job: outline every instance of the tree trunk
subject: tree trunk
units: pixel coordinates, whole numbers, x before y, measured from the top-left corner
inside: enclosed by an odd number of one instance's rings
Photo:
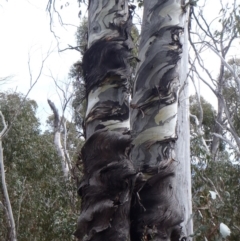
[[[84,176],[79,189],[79,193],[82,198],[82,209],[75,235],[81,240],[101,241],[106,240],[129,241],[156,240],[185,240],[191,229],[186,228],[183,230],[181,225],[185,217],[185,208],[191,208],[189,204],[183,205],[184,200],[189,202],[189,175],[189,167],[182,163],[184,155],[176,159],[175,150],[177,135],[177,117],[181,116],[187,129],[188,120],[186,116],[189,112],[178,114],[178,108],[180,81],[180,73],[182,68],[186,78],[186,63],[181,65],[181,61],[184,27],[183,19],[184,13],[179,1],[162,1],[156,0],[144,1],[144,13],[139,56],[141,62],[137,68],[137,74],[132,103],[131,122],[133,141],[128,134],[129,124],[129,99],[128,80],[130,76],[129,67],[127,60],[131,58],[131,39],[129,35],[131,24],[131,11],[127,7],[127,1],[104,1],[90,0],[89,5],[89,32],[88,49],[84,55],[82,67],[86,86],[87,104],[87,110],[84,125],[86,141],[81,153],[84,167]],[[178,181],[187,185],[184,194],[179,186]],[[133,146],[131,157],[134,163],[134,168],[129,158],[129,153],[132,142]],[[183,146],[188,156],[189,141]],[[186,178],[180,178],[184,170],[187,174]],[[181,199],[186,194],[186,198]]]
[[[131,145],[131,137],[126,133],[129,129],[129,86],[130,68],[127,60],[131,57],[132,41],[130,36],[131,22],[131,13],[128,7],[128,0],[113,1],[109,0],[91,0],[89,3],[89,23],[88,48],[83,57],[83,73],[86,87],[87,103],[87,108],[84,125],[86,142],[82,150],[82,159],[84,167],[84,176],[79,189],[79,193],[82,198],[81,214],[78,220],[78,227],[75,235],[81,240],[101,241],[105,240],[114,241],[126,241],[130,239],[129,228],[130,225],[129,214],[131,199],[131,195],[134,184],[136,173],[129,159],[129,152]]]
[[[184,13],[180,1],[166,1],[153,0],[151,1],[144,1],[144,12],[139,55],[141,62],[137,67],[137,72],[132,101],[131,124],[133,134],[135,138],[133,142],[134,146],[131,155],[135,168],[143,173],[142,177],[138,178],[132,203],[131,216],[132,221],[131,234],[131,240],[137,241],[148,240],[169,240],[173,241],[181,240],[185,240],[187,235],[182,228],[181,223],[184,222],[186,207],[190,208],[191,205],[184,206],[183,201],[189,201],[190,190],[183,194],[178,182],[180,176],[185,175],[184,171],[188,170],[187,175],[189,175],[189,165],[186,169],[184,160],[186,154],[189,163],[189,130],[186,130],[184,137],[186,153],[181,153],[181,157],[176,157],[175,153],[177,136],[178,136],[177,129],[183,131],[182,123],[179,123],[180,129],[177,125],[178,118],[182,117],[186,128],[188,128],[188,117],[183,116],[178,111],[178,107],[180,84],[180,77],[183,67],[186,74],[186,67],[187,63],[181,65],[182,45],[187,40],[183,38],[184,30]],[[185,183],[184,192],[188,188],[190,188],[189,183]],[[189,176],[185,179],[181,179],[181,183],[189,181]],[[181,200],[184,195],[186,195],[185,199]],[[187,231],[191,232],[191,228]]]
[[[50,107],[53,112],[54,118],[54,144],[57,151],[57,153],[61,161],[62,171],[66,182],[69,178],[69,167],[70,163],[67,163],[66,157],[63,146],[62,145],[61,136],[61,132],[62,120],[60,120],[59,114],[57,109],[55,105],[52,101],[48,99],[48,103]]]
[[[1,111],[0,112],[0,116],[3,126],[3,128],[0,133],[0,168],[2,180],[2,184],[3,194],[6,205],[6,218],[9,219],[10,227],[10,240],[13,241],[17,241],[17,238],[16,227],[11,204],[8,192],[5,176],[5,170],[3,156],[2,137],[3,137],[7,130],[7,125],[5,121],[5,119]]]
[[[184,232],[190,241],[191,239],[189,235],[193,234],[192,205],[191,169],[190,148],[190,131],[189,108],[189,99],[188,76],[189,70],[188,65],[189,61],[188,60],[188,28],[189,24],[188,13],[186,13],[185,18],[183,18],[184,31],[183,48],[183,52],[181,62],[180,91],[179,95],[178,108],[178,112],[177,133],[178,137],[176,143],[176,159],[179,164],[176,171],[176,177],[178,185],[177,190],[177,195],[179,198],[181,203],[184,207],[184,221],[182,225]]]

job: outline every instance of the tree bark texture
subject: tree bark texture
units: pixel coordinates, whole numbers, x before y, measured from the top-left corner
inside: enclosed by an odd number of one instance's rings
[[[185,236],[182,232],[182,228],[180,224],[184,221],[184,207],[177,193],[178,185],[176,175],[177,166],[181,165],[180,160],[175,157],[175,146],[177,138],[178,99],[180,86],[181,59],[184,29],[182,19],[184,15],[180,0],[152,0],[150,1],[144,1],[144,12],[142,28],[142,36],[139,49],[139,58],[141,61],[137,67],[137,73],[131,105],[131,125],[134,139],[133,143],[134,145],[131,156],[135,168],[144,174],[137,181],[132,202],[131,215],[132,222],[131,231],[131,240],[137,241],[148,240],[184,240]]]
[[[82,150],[82,157],[84,168],[84,176],[79,189],[79,194],[82,198],[82,207],[80,216],[78,220],[78,227],[75,235],[81,240],[101,241],[105,240],[116,241],[126,241],[130,240],[129,230],[130,224],[129,215],[132,191],[134,184],[136,173],[128,157],[129,146],[132,140],[129,135],[124,135],[119,132],[104,130],[99,130],[92,135],[86,142]]]
[[[131,57],[132,39],[130,35],[130,31],[132,26],[131,14],[129,10],[127,1],[123,0],[116,1],[92,0],[89,3],[89,30],[88,49],[83,57],[83,73],[86,85],[87,103],[87,108],[85,120],[85,135],[87,139],[98,129],[106,128],[110,130],[129,130],[129,87],[130,67],[128,61]]]
[[[87,99],[87,109],[84,124],[86,142],[81,152],[84,169],[84,175],[79,189],[79,193],[82,198],[81,214],[78,220],[78,225],[75,235],[79,240],[104,241],[102,240],[117,241],[126,241],[130,240],[130,221],[129,216],[132,192],[136,175],[135,171],[132,164],[129,159],[129,154],[132,140],[127,131],[129,131],[129,89],[130,67],[128,61],[131,57],[132,41],[130,33],[132,23],[131,18],[131,12],[128,7],[128,0],[122,0],[115,1],[107,0],[91,0],[89,3],[89,25],[88,48],[83,57],[83,74],[85,82]]]
[[[183,232],[188,236],[187,240],[192,240],[190,236],[193,232],[192,207],[191,167],[190,150],[190,131],[189,108],[189,98],[188,75],[189,71],[188,64],[189,63],[188,56],[189,58],[188,49],[189,49],[188,42],[188,38],[189,14],[188,10],[185,15],[182,19],[184,28],[184,32],[183,47],[182,45],[183,52],[181,60],[180,85],[179,97],[178,104],[178,112],[177,133],[178,137],[176,142],[176,146],[175,150],[176,154],[176,159],[179,164],[176,170],[176,177],[178,186],[177,189],[177,196],[184,208],[184,221],[182,224]]]

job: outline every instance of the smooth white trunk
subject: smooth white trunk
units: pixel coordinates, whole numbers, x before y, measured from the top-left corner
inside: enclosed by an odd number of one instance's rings
[[[58,131],[56,131],[54,135],[54,144],[57,151],[59,158],[60,156],[61,163],[63,174],[66,180],[68,177],[69,173],[69,169],[66,159],[63,146],[62,147],[61,138],[61,133]]]
[[[0,168],[1,172],[2,182],[3,193],[7,208],[7,215],[9,219],[11,227],[11,235],[10,240],[13,241],[17,241],[16,229],[15,222],[12,210],[12,208],[8,192],[5,175],[5,171],[4,164],[3,155],[2,138],[5,133],[7,130],[7,126],[3,115],[1,111],[0,112],[0,116],[2,120],[3,125],[3,129],[0,133]]]
[[[176,154],[176,159],[181,164],[177,166],[176,177],[179,188],[178,190],[181,201],[184,206],[185,214],[184,212],[185,217],[183,227],[186,231],[185,232],[189,235],[193,233],[192,208],[192,203],[191,180],[191,172],[190,149],[190,132],[189,109],[189,97],[188,74],[189,69],[188,66],[188,29],[188,18],[184,18],[184,29],[183,48],[183,52],[181,62],[181,71],[180,80],[181,90],[179,94],[178,120],[177,127],[177,132],[178,138],[176,142],[176,146],[175,150]],[[188,240],[191,240],[190,236]]]

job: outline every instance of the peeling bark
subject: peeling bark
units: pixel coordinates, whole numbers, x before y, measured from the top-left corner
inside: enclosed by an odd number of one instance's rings
[[[184,240],[185,236],[180,225],[184,220],[184,207],[179,198],[177,190],[178,186],[176,175],[177,166],[181,165],[180,160],[175,157],[175,145],[177,138],[178,99],[180,86],[180,73],[184,26],[182,19],[184,15],[181,5],[181,1],[177,0],[167,0],[163,1],[155,0],[150,1],[144,1],[144,12],[142,30],[142,38],[140,44],[139,58],[141,61],[137,67],[137,72],[133,95],[131,117],[131,125],[133,134],[135,138],[133,142],[134,146],[131,155],[135,168],[139,171],[143,173],[142,178],[137,180],[134,197],[132,203],[131,218],[132,222],[131,231],[131,239],[135,241],[150,240]]]
[[[129,129],[129,89],[130,67],[128,61],[131,57],[132,39],[130,35],[130,31],[132,26],[132,18],[131,13],[128,8],[128,2],[124,0],[115,1],[105,0],[97,1],[91,0],[89,7],[89,29],[88,48],[83,57],[83,73],[86,86],[87,102],[87,110],[85,120],[85,135],[87,139],[98,129],[106,128],[112,130],[123,130],[125,131]]]
[[[132,164],[129,159],[129,152],[132,140],[129,135],[126,134],[129,129],[129,89],[130,67],[128,62],[131,58],[132,40],[130,34],[132,22],[131,12],[128,8],[128,0],[122,0],[115,1],[105,0],[91,0],[89,3],[89,25],[88,48],[83,57],[82,66],[86,89],[87,105],[87,109],[84,123],[84,127],[86,142],[82,150],[82,158],[84,169],[84,175],[79,188],[79,194],[82,198],[82,207],[75,236],[80,240],[101,241],[105,240],[114,241],[126,241],[130,240],[130,220],[129,216],[132,192],[136,176],[136,172]]]
[[[78,228],[75,234],[80,240],[102,241],[104,240],[125,241],[129,240],[129,225],[130,227],[129,213],[132,191],[136,174],[136,173],[128,157],[130,143],[132,141],[129,135],[124,135],[116,131],[100,130],[92,135],[86,142],[82,150],[82,157],[84,168],[84,176],[79,189],[79,193],[82,198],[82,203],[81,214],[78,220]]]

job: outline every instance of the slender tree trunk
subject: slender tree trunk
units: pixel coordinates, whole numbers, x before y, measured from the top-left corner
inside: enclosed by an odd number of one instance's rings
[[[62,147],[61,134],[61,122],[58,111],[54,103],[50,100],[48,100],[48,103],[50,107],[53,112],[54,118],[54,144],[57,151],[59,157],[61,161],[62,170],[64,177],[66,181],[69,179],[69,167],[70,163],[67,162],[66,157],[63,146]]]
[[[188,118],[178,113],[179,90],[181,85],[180,81],[180,77],[182,70],[181,59],[183,48],[184,25],[183,18],[185,14],[181,5],[181,1],[176,0],[172,1],[168,0],[163,1],[158,0],[144,1],[144,11],[139,56],[141,62],[138,66],[137,73],[132,102],[131,125],[133,134],[135,138],[133,142],[134,146],[131,155],[135,168],[143,173],[142,177],[138,179],[132,204],[131,215],[132,222],[131,233],[131,240],[137,241],[148,240],[154,240],[158,241],[165,240],[185,240],[187,235],[180,224],[184,222],[186,206],[182,205],[185,200],[189,200],[189,190],[183,194],[178,182],[181,175],[185,175],[184,171],[188,170],[187,175],[189,175],[189,165],[187,168],[183,163],[185,155],[189,155],[189,131],[187,130],[186,143],[184,149],[187,153],[181,153],[181,158],[175,155],[178,125],[177,127],[177,122],[179,117],[183,118],[187,129]],[[179,123],[179,130],[183,131],[181,123]],[[187,195],[187,199],[181,200],[184,195]],[[190,187],[188,183],[184,190]],[[189,177],[183,181],[189,181]]]
[[[7,129],[7,125],[5,121],[4,117],[1,111],[0,112],[0,116],[3,126],[3,128],[0,133],[0,168],[2,180],[2,185],[4,198],[6,205],[6,209],[7,219],[9,219],[10,223],[10,240],[13,241],[17,241],[17,237],[15,221],[13,215],[12,208],[8,192],[5,176],[5,172],[3,156],[2,139],[3,135],[6,133]]]
[[[128,157],[131,144],[131,137],[127,132],[129,129],[129,83],[130,71],[128,60],[131,56],[132,42],[130,35],[131,21],[131,13],[128,7],[128,0],[122,0],[114,1],[108,0],[91,0],[89,3],[89,23],[88,48],[83,57],[83,73],[86,87],[87,103],[87,108],[84,125],[86,142],[82,150],[82,159],[84,167],[84,176],[79,189],[79,193],[82,198],[81,214],[78,220],[78,227],[75,235],[81,240],[101,241],[105,240],[112,241],[126,241],[130,239],[129,229],[130,225],[129,214],[131,199],[131,195],[134,184],[136,173]]]
[[[176,143],[176,159],[179,164],[176,171],[176,177],[178,185],[177,188],[177,195],[179,198],[181,203],[184,207],[184,222],[182,223],[183,231],[188,237],[188,241],[192,239],[189,235],[193,234],[192,206],[191,168],[190,149],[190,131],[189,108],[189,98],[188,75],[189,71],[188,64],[189,63],[188,58],[189,54],[188,53],[188,28],[189,24],[188,11],[183,18],[184,32],[183,47],[183,52],[181,62],[180,91],[179,95],[178,108],[178,112],[177,133],[178,137]]]
[[[218,95],[218,107],[217,114],[215,122],[214,130],[213,132],[218,134],[221,135],[222,135],[223,131],[222,127],[223,117],[223,109],[224,109],[221,97],[223,93],[223,89],[224,73],[224,66],[222,62],[221,64],[219,77],[218,75],[218,87],[217,91]],[[212,139],[211,150],[212,158],[215,162],[218,159],[217,156],[219,149],[220,142],[220,138],[217,136],[213,135],[213,141]]]

